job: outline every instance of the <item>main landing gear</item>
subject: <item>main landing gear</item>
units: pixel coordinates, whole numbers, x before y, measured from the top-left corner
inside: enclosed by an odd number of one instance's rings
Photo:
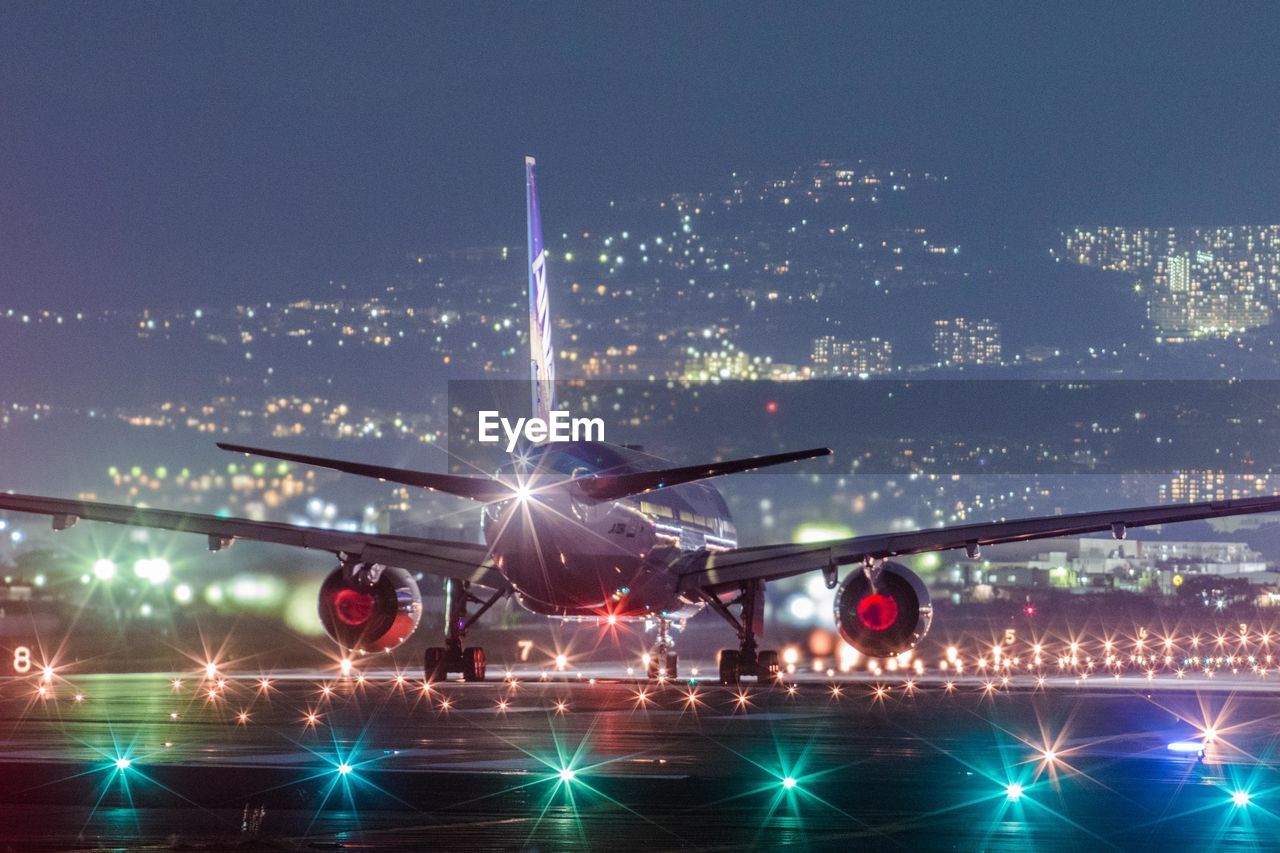
[[[450,674],[460,673],[466,682],[484,681],[486,672],[486,656],[483,647],[463,647],[463,641],[467,632],[484,613],[505,594],[506,590],[498,590],[488,599],[479,598],[470,592],[470,582],[457,578],[446,579],[446,610],[445,645],[426,648],[424,659],[424,675],[428,683],[447,679]],[[479,608],[468,617],[467,604],[480,604]]]
[[[773,680],[779,675],[779,658],[777,650],[757,650],[756,636],[763,633],[764,588],[766,583],[762,580],[753,580],[742,583],[738,597],[726,605],[716,595],[704,591],[703,596],[713,609],[734,627],[739,637],[739,648],[720,651],[719,680],[722,685],[737,685],[743,676],[755,676],[761,683]],[[740,606],[740,619],[735,617],[729,608],[735,605]]]

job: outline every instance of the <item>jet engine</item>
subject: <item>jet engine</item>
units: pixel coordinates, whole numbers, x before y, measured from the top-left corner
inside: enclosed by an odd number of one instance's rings
[[[360,652],[388,651],[400,645],[417,629],[422,613],[421,595],[417,581],[404,569],[359,564],[353,567],[340,566],[329,575],[322,585],[319,597],[319,615],[325,631],[344,649]]]
[[[875,568],[858,570],[848,575],[838,589],[835,602],[835,618],[838,630],[843,639],[860,652],[869,657],[881,658],[894,656],[913,648],[926,634],[932,621],[932,607],[927,589],[919,576],[901,564],[886,562]]]

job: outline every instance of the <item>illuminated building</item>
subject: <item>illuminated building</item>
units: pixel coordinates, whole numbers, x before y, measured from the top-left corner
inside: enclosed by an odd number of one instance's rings
[[[1001,363],[1002,344],[999,324],[986,319],[972,320],[959,317],[952,319],[941,319],[934,322],[933,348],[941,365],[997,365]]]
[[[1174,595],[1184,576],[1242,577],[1252,584],[1274,584],[1280,577],[1259,554],[1243,542],[1138,540],[1116,540],[1110,537],[1045,539],[1037,542],[1011,543],[1000,546],[997,559],[962,560],[940,573],[938,581],[953,588],[964,589],[976,600],[1007,597],[1009,591],[1063,589],[1078,592],[1118,589],[1166,595]]]
[[[1203,228],[1131,228],[1115,227],[1077,228],[1063,234],[1066,259],[1081,265],[1142,275],[1133,286],[1140,292],[1147,283],[1147,314],[1157,343],[1174,344],[1206,338],[1229,338],[1270,323],[1280,289],[1280,225],[1259,225]]]
[[[841,340],[829,335],[814,339],[811,352],[813,375],[817,377],[850,378],[884,374],[892,372],[892,347],[890,343],[877,337],[861,340]]]

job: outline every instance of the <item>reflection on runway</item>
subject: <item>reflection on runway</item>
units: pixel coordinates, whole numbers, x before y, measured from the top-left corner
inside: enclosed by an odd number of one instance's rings
[[[179,674],[29,677],[0,683],[0,818],[9,844],[57,849],[77,843],[190,845],[212,849],[232,843],[354,844],[392,849],[649,847],[771,848],[779,845],[990,848],[1015,843],[1039,849],[1142,846],[1256,847],[1277,830],[1274,682],[1217,678],[1150,681],[1140,676],[993,680],[974,676],[903,678],[803,676],[730,688],[689,679],[659,684],[625,678],[621,667],[574,672],[517,671],[487,684],[430,683],[391,671],[353,670],[346,674],[192,672]]]

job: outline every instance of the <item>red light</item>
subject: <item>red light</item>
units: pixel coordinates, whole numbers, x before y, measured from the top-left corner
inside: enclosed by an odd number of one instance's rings
[[[857,606],[857,615],[862,624],[873,631],[884,631],[891,627],[897,619],[898,613],[898,605],[892,597],[873,593],[861,599]]]
[[[1025,615],[1031,616],[1035,614],[1036,610],[1035,605],[1027,605],[1024,609]]]
[[[342,589],[334,596],[334,609],[337,616],[343,623],[353,626],[362,625],[368,621],[374,611],[375,601],[374,596],[368,593],[350,589]]]
[[[768,401],[765,405],[765,411],[770,414],[774,414],[778,412],[779,406],[776,401]]]

